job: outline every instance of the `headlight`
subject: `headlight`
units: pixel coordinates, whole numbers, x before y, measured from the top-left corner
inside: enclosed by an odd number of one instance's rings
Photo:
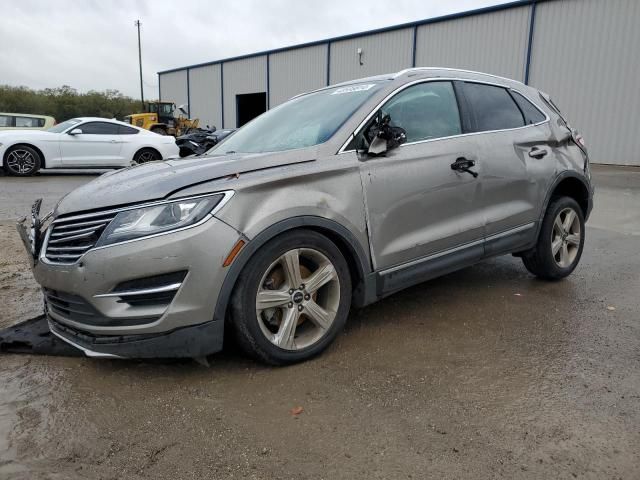
[[[199,222],[209,215],[212,211],[225,197],[223,193],[208,196],[177,200],[173,202],[147,206],[123,211],[117,214],[104,232],[97,246],[102,246],[150,236],[191,226]]]

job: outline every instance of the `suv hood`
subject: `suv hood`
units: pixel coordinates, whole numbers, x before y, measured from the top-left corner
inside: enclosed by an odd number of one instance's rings
[[[252,154],[239,154],[160,161],[145,164],[107,173],[67,194],[57,205],[54,212],[55,216],[84,211],[103,209],[163,199],[183,189],[196,184],[238,174],[310,161],[316,159],[316,148],[283,152]],[[233,182],[229,182],[229,188],[233,189]]]

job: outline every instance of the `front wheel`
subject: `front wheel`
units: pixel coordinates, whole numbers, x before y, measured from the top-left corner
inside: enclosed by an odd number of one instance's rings
[[[351,280],[348,266],[341,252],[329,239],[318,233],[306,230],[284,234],[265,244],[250,260],[238,279],[231,303],[231,315],[238,342],[244,351],[258,360],[275,365],[290,364],[306,360],[320,353],[331,343],[345,324],[351,301]]]
[[[34,174],[40,169],[42,162],[40,155],[35,149],[25,145],[20,145],[10,149],[6,155],[4,164],[6,172],[10,175],[19,176],[29,176]]]
[[[522,258],[525,266],[530,272],[541,278],[549,280],[558,280],[571,274],[576,267],[581,257],[584,245],[585,233],[585,224],[582,209],[574,199],[569,197],[556,197],[550,202],[544,217],[536,247],[531,251],[524,254]]]

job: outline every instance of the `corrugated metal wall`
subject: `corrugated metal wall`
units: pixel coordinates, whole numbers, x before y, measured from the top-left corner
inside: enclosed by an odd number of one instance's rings
[[[418,26],[416,46],[416,66],[436,66],[477,70],[523,81],[524,76],[530,14],[531,8],[527,6],[501,11]]]
[[[637,47],[640,43],[640,0],[541,0],[536,5],[529,71],[529,83],[551,94],[570,120],[585,135],[594,163],[640,165],[635,139],[637,132],[636,120],[640,106],[640,91],[634,84],[640,76],[640,63],[637,59]],[[222,115],[226,127],[236,127],[236,94],[268,92],[270,106],[275,106],[298,93],[322,87],[327,83],[327,50],[329,54],[330,84],[377,74],[394,72],[413,66],[414,27],[404,27],[396,30],[367,34],[358,37],[329,40],[325,43],[269,54],[269,80],[267,80],[267,54],[223,63],[224,109],[221,108],[221,85],[215,73],[222,69],[220,64],[190,69],[191,113],[204,121],[220,127]],[[521,80],[525,78],[532,8],[530,4],[423,24],[417,27],[415,58],[417,66],[440,66],[478,70]],[[160,74],[160,87],[163,100],[187,103],[186,70]],[[363,53],[361,66],[357,52],[359,47]]]
[[[221,94],[221,83],[220,64],[194,68],[189,70],[190,92],[190,113],[192,118],[198,118],[202,127],[207,125],[221,127],[222,123]]]
[[[160,75],[160,81],[161,101],[173,101],[177,106],[188,103],[187,86],[187,73],[186,69],[181,71],[173,72],[166,74]]]
[[[341,41],[331,42],[330,49],[330,83],[337,83],[348,80],[379,74],[389,73],[411,67],[412,63],[413,33],[412,27],[400,30],[375,34]],[[357,48],[362,48],[362,65],[360,65]]]
[[[269,85],[270,107],[277,106],[293,96],[300,93],[320,88],[326,85],[327,71],[327,45],[319,45],[310,47],[272,54],[269,59],[270,69],[270,81]]]
[[[267,92],[267,55],[229,62],[223,63],[224,99],[224,126],[227,128],[236,128],[236,95],[250,93]]]
[[[640,109],[640,90],[637,85],[640,74],[640,62],[637,57],[640,44],[640,2],[636,0],[557,0],[539,4],[536,11],[530,78],[530,84],[550,94],[572,123],[585,137],[593,162],[613,164],[640,165],[637,143],[638,129],[638,113]]]

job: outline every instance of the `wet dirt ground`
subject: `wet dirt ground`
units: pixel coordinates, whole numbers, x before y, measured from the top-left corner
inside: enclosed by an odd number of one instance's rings
[[[219,479],[234,478],[267,479],[442,478],[639,479],[640,471],[640,169],[597,168],[595,172],[596,208],[589,223],[583,261],[571,277],[555,284],[539,281],[528,274],[518,259],[504,256],[407,290],[351,315],[346,330],[325,354],[310,362],[286,368],[268,368],[245,359],[233,350],[212,357],[210,369],[193,362],[143,362],[0,355],[0,479]],[[44,196],[46,205],[91,176],[42,176],[31,180],[0,178],[0,328],[40,313],[41,297],[32,278],[11,219],[27,209],[33,197]],[[296,406],[304,409],[297,416],[290,413]]]

